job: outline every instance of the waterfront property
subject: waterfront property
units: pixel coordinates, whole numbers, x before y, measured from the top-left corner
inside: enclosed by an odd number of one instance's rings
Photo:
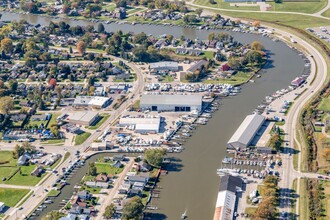
[[[241,178],[229,175],[226,175],[221,177],[220,182],[220,186],[217,198],[216,207],[213,220],[226,220],[233,219],[235,210],[236,198],[236,193],[242,190],[243,182]]]
[[[140,107],[142,109],[149,109],[152,111],[166,111],[185,112],[189,112],[193,110],[201,111],[202,109],[202,95],[182,95],[178,94],[174,95],[159,95],[149,94],[145,94],[141,96]]]
[[[257,114],[251,114],[253,115],[248,115],[241,124],[234,134],[230,139],[227,144],[228,144],[228,148],[239,148],[243,149],[249,146],[249,145],[260,128],[263,124],[265,120],[265,117],[261,115]]]
[[[138,133],[159,133],[160,127],[161,118],[159,117],[153,117],[147,118],[143,117],[122,117],[119,122],[119,126],[125,126],[134,127],[131,129],[133,129]]]

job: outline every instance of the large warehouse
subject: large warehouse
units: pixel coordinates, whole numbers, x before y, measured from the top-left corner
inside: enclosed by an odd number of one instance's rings
[[[143,109],[149,109],[152,111],[168,111],[185,112],[189,112],[193,110],[196,110],[201,111],[202,107],[202,95],[181,95],[147,94],[143,94],[140,101],[140,108]]]
[[[228,144],[228,148],[244,148],[248,147],[251,142],[258,131],[263,124],[265,120],[265,117],[261,115],[257,114],[251,114],[253,115],[248,115],[241,124],[234,134],[230,139],[227,144]]]
[[[83,111],[85,112],[80,111],[82,112],[69,113],[69,116],[64,120],[67,122],[79,125],[83,125],[88,126],[94,123],[98,118],[98,114],[97,112],[89,111]]]
[[[119,126],[133,126],[136,133],[159,133],[160,127],[161,118],[160,117],[150,118],[142,118],[135,117],[137,118],[126,117],[122,117],[119,122]]]
[[[179,69],[178,63],[177,62],[173,62],[165,61],[164,62],[160,62],[150,63],[149,68],[152,71],[178,71]]]

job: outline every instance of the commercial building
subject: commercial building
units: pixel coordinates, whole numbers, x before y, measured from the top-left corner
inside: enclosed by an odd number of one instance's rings
[[[98,96],[77,96],[74,101],[73,104],[73,106],[77,108],[84,107],[102,108],[104,108],[111,104],[111,98]]]
[[[198,70],[199,70],[208,63],[206,60],[201,60],[197,62],[192,65],[187,71],[189,73],[193,73]]]
[[[305,82],[305,78],[303,77],[298,77],[294,79],[291,83],[292,86],[298,87],[304,83]]]
[[[110,142],[108,141],[105,141],[101,142],[93,142],[90,147],[91,147],[92,152],[93,151],[97,151],[108,150],[112,148],[112,146]]]
[[[257,114],[251,114],[253,115],[248,115],[241,124],[234,134],[230,139],[227,144],[228,144],[228,148],[244,148],[248,147],[251,142],[258,131],[263,124],[265,120],[265,117],[261,115]]]
[[[202,95],[196,95],[198,94],[190,95],[166,95],[145,94],[141,96],[140,104],[140,108],[143,109],[149,109],[152,111],[168,111],[185,112],[189,112],[193,110],[201,111],[202,109]]]
[[[161,118],[159,117],[152,117],[148,118],[142,117],[139,118],[135,117],[134,118],[130,117],[121,117],[119,121],[119,126],[130,126],[138,133],[159,133],[160,127]]]
[[[178,71],[179,69],[178,63],[176,62],[156,62],[154,63],[150,63],[149,68],[150,71],[155,71],[153,72],[162,71]]]
[[[98,113],[93,111],[86,111],[82,112],[77,112],[69,114],[69,116],[64,120],[67,122],[75,124],[88,126],[94,123],[98,118]]]
[[[241,178],[229,175],[226,175],[221,177],[219,190],[217,198],[216,206],[213,220],[231,220],[235,217],[234,216],[236,201],[236,193],[242,190],[242,188],[243,182]]]

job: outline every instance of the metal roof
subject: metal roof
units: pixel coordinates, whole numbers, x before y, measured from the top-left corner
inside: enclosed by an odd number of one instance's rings
[[[147,94],[143,94],[141,98],[140,104],[143,105],[168,105],[187,106],[201,106],[202,104],[202,95],[178,95],[180,94],[174,95],[161,95]]]
[[[241,124],[234,134],[230,139],[228,142],[228,144],[238,142],[247,146],[253,138],[256,133],[260,127],[263,123],[265,119],[265,117],[261,115],[257,114],[251,114],[253,115],[248,115]]]
[[[178,68],[178,63],[176,62],[168,62],[164,61],[166,62],[160,62],[150,63],[150,69],[165,68]]]
[[[243,182],[241,178],[229,175],[226,175],[221,177],[220,182],[219,192],[224,191],[230,191],[236,194],[237,188],[242,188],[242,186]]]

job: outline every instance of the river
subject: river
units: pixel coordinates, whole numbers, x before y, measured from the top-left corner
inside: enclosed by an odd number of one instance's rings
[[[232,98],[227,98],[223,99],[219,111],[215,112],[212,118],[206,126],[200,126],[189,140],[184,144],[186,149],[180,154],[174,154],[178,162],[172,166],[172,168],[168,175],[162,176],[159,185],[161,188],[160,198],[152,200],[152,205],[159,207],[158,214],[152,219],[179,219],[182,213],[186,210],[190,220],[202,220],[212,219],[214,212],[216,199],[219,186],[219,178],[216,173],[216,169],[220,167],[223,158],[226,152],[226,143],[238,127],[246,115],[250,114],[263,100],[265,96],[270,95],[277,90],[287,87],[294,78],[303,74],[304,70],[304,60],[297,52],[291,49],[282,42],[275,42],[268,38],[253,34],[247,34],[231,32],[235,39],[245,44],[256,40],[261,42],[265,47],[268,52],[269,57],[269,61],[262,72],[262,77],[255,80],[255,82],[246,84],[242,88],[242,93]],[[154,35],[171,34],[177,37],[183,35],[191,39],[206,39],[208,34],[213,31],[198,30],[180,27],[174,27],[155,25],[145,25],[137,24],[135,25],[110,23],[112,24],[104,24],[106,31],[143,32]],[[2,20],[18,20],[23,19],[31,23],[47,24],[54,19],[32,15],[23,15],[13,14],[6,12],[2,12]],[[86,173],[86,168],[82,168],[78,177],[73,177],[71,186],[65,187],[61,197],[69,197],[75,182],[79,182],[79,177]],[[69,20],[63,19],[71,25],[80,25],[82,26],[90,24],[96,25],[96,23]]]

